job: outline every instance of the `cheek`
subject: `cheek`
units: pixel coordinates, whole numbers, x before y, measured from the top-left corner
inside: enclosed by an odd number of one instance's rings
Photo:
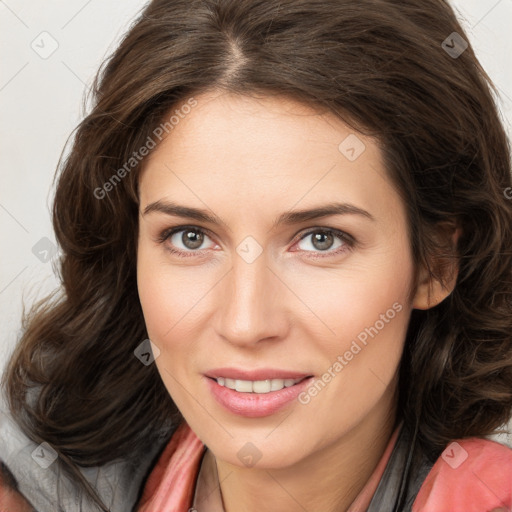
[[[336,333],[321,340],[324,365],[319,379],[330,382],[325,387],[320,383],[303,396],[303,403],[311,403],[317,414],[323,414],[333,419],[334,423],[346,420],[346,415],[356,418],[378,404],[389,385],[393,382],[400,362],[410,316],[409,289],[414,270],[406,241],[375,253],[376,257],[360,265],[353,263],[330,273],[330,277],[317,282],[317,286],[322,289],[311,304],[320,314],[322,321]],[[332,403],[343,403],[345,407],[333,411]],[[322,398],[316,398],[321,392]]]
[[[413,273],[413,265],[406,244],[398,246],[375,251],[375,256],[348,259],[346,264],[341,264],[338,268],[315,270],[306,269],[289,274],[287,282],[297,295],[302,298],[316,318],[313,322],[318,324],[326,334],[324,347],[331,353],[341,350],[361,333],[363,342],[366,330],[376,325],[379,331],[388,333],[392,338],[403,332],[408,316],[397,312],[409,310],[409,291]]]
[[[193,325],[197,325],[208,294],[212,287],[212,270],[197,268],[191,272],[190,268],[170,265],[167,259],[164,249],[150,247],[140,242],[137,263],[137,279],[139,296],[149,337],[158,346],[161,351],[165,351],[172,345],[173,350],[190,347],[190,338],[185,335],[183,331],[189,330]]]
[[[139,297],[149,337],[155,343],[161,348],[161,340],[164,333],[172,328],[172,319],[169,313],[174,310],[176,299],[176,294],[170,292],[174,286],[170,275],[160,263],[155,256],[158,253],[144,240],[139,240],[137,260],[137,281]]]
[[[188,280],[180,279],[178,272],[160,260],[161,256],[155,249],[143,247],[140,243],[137,265],[137,280],[139,297],[149,339],[159,348],[159,355],[155,360],[155,364],[167,390],[180,410],[188,411],[192,405],[187,402],[188,394],[183,392],[183,382],[187,382],[187,376],[183,373],[187,370],[183,364],[183,360],[194,360],[190,355],[193,351],[194,344],[190,342],[190,336],[184,335],[182,331],[192,312],[190,303],[197,302],[197,291],[192,283]]]

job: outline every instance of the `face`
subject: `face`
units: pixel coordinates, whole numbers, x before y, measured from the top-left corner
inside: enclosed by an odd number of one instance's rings
[[[331,114],[322,114],[291,100],[272,97],[252,98],[217,92],[196,96],[196,103],[151,154],[140,178],[140,223],[138,247],[138,288],[149,337],[160,352],[155,362],[166,388],[194,432],[218,458],[242,467],[246,450],[260,458],[260,467],[287,467],[345,438],[372,418],[386,416],[394,399],[398,368],[411,309],[409,297],[414,270],[408,237],[405,207],[386,172],[377,143],[350,128]]]

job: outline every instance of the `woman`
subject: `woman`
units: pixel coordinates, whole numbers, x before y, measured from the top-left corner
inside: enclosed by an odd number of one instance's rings
[[[511,449],[484,438],[508,421],[512,404],[511,285],[512,205],[505,192],[511,186],[510,149],[492,97],[490,84],[450,6],[442,0],[340,0],[267,2],[251,0],[151,1],[97,77],[94,108],[80,125],[59,178],[54,207],[54,227],[64,255],[61,264],[63,295],[43,303],[30,319],[4,379],[11,414],[27,437],[40,444],[38,455],[71,482],[70,490],[56,492],[54,504],[67,510],[208,511],[347,510],[437,512],[510,510]],[[123,464],[124,480],[140,493],[130,498],[106,493],[83,468],[102,468],[117,461]],[[28,485],[19,468],[16,483],[37,509],[37,484]],[[68,499],[77,490],[91,501]]]

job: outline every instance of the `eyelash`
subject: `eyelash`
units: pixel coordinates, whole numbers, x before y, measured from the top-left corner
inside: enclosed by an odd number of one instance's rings
[[[333,251],[328,250],[323,253],[319,251],[302,251],[308,253],[312,253],[311,258],[322,258],[336,256],[353,249],[356,244],[355,239],[347,233],[333,228],[321,227],[314,227],[299,236],[294,238],[294,244],[306,238],[310,235],[315,233],[332,234],[343,242],[342,246]],[[164,230],[157,238],[158,243],[163,244],[171,238],[174,234],[188,230],[204,234],[211,238],[212,236],[209,230],[190,225],[180,226]],[[193,257],[204,250],[195,250],[183,251],[169,247],[166,247],[168,251],[181,257]]]

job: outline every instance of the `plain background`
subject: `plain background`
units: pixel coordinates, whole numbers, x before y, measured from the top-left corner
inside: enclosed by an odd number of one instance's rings
[[[28,306],[58,285],[53,268],[57,255],[50,219],[50,207],[53,194],[53,179],[58,160],[68,137],[84,115],[83,98],[101,62],[111,52],[145,3],[140,0],[78,0],[37,2],[25,0],[6,0],[0,2],[0,50],[2,64],[0,68],[0,169],[1,176],[0,199],[0,307],[2,332],[0,342],[0,368],[4,364],[19,335],[23,302]],[[454,5],[481,62],[500,91],[499,102],[508,134],[512,134],[512,0],[454,0]]]

